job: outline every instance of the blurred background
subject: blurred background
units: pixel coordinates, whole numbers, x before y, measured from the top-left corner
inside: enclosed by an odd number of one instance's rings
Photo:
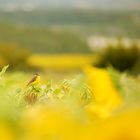
[[[77,140],[93,140],[140,140],[140,47],[140,0],[0,0],[0,93],[0,138],[3,140]],[[39,75],[34,75],[34,73],[39,73]]]
[[[50,69],[57,70],[79,70],[85,65],[91,64],[100,67],[104,67],[111,66],[120,71],[127,71],[134,75],[139,74],[140,70],[140,0],[0,0],[0,67],[9,64],[11,70],[22,70],[26,71],[39,70],[46,70]]]

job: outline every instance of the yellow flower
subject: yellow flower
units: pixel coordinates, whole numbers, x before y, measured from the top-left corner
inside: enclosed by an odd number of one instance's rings
[[[113,110],[120,105],[121,101],[121,97],[120,97],[118,92],[113,84],[111,79],[108,73],[105,69],[101,69],[90,66],[88,66],[84,68],[85,73],[87,78],[87,82],[89,86],[90,86],[93,91],[95,98],[95,103],[92,103],[87,106],[86,107],[87,110],[96,114],[101,117],[107,117],[111,115]]]
[[[5,122],[0,122],[0,139],[3,140],[15,140],[15,139],[12,129],[8,127],[9,126],[4,123]]]
[[[131,110],[127,112],[121,114],[117,116],[111,117],[111,118],[101,122],[95,125],[96,124],[92,124],[87,128],[87,132],[84,133],[83,139],[93,140],[140,140],[140,108],[132,110]]]
[[[82,116],[79,112],[79,111],[72,107],[67,107],[67,106],[63,104],[63,105],[55,103],[55,104],[48,105],[50,104],[34,107],[28,110],[23,118],[22,125],[26,132],[24,138],[23,136],[23,140],[54,140],[52,139],[61,140],[69,140],[78,139],[81,134],[82,132],[83,134],[83,129]]]

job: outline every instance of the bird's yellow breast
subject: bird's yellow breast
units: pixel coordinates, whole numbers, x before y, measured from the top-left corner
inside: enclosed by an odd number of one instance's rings
[[[36,76],[36,78],[32,83],[32,85],[35,85],[40,83],[40,76]]]

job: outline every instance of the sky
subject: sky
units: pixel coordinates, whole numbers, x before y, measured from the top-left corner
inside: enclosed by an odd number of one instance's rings
[[[11,8],[11,9],[18,8],[33,9],[44,8],[62,8],[60,7],[69,8],[82,8],[89,9],[87,8],[98,9],[140,9],[140,0],[0,0],[0,8],[4,8],[2,9],[8,8],[6,9]]]

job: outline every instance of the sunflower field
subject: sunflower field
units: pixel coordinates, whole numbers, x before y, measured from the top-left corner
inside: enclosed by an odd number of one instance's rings
[[[139,95],[140,88],[140,81],[139,77],[134,78],[126,73],[120,73],[112,68],[104,69],[93,67],[87,64],[79,74],[73,74],[67,79],[60,79],[47,77],[47,75],[43,73],[40,74],[41,80],[39,83],[33,86],[25,86],[33,75],[29,73],[17,72],[8,72],[8,66],[5,66],[0,73],[0,139],[3,140],[140,140],[140,93]]]

